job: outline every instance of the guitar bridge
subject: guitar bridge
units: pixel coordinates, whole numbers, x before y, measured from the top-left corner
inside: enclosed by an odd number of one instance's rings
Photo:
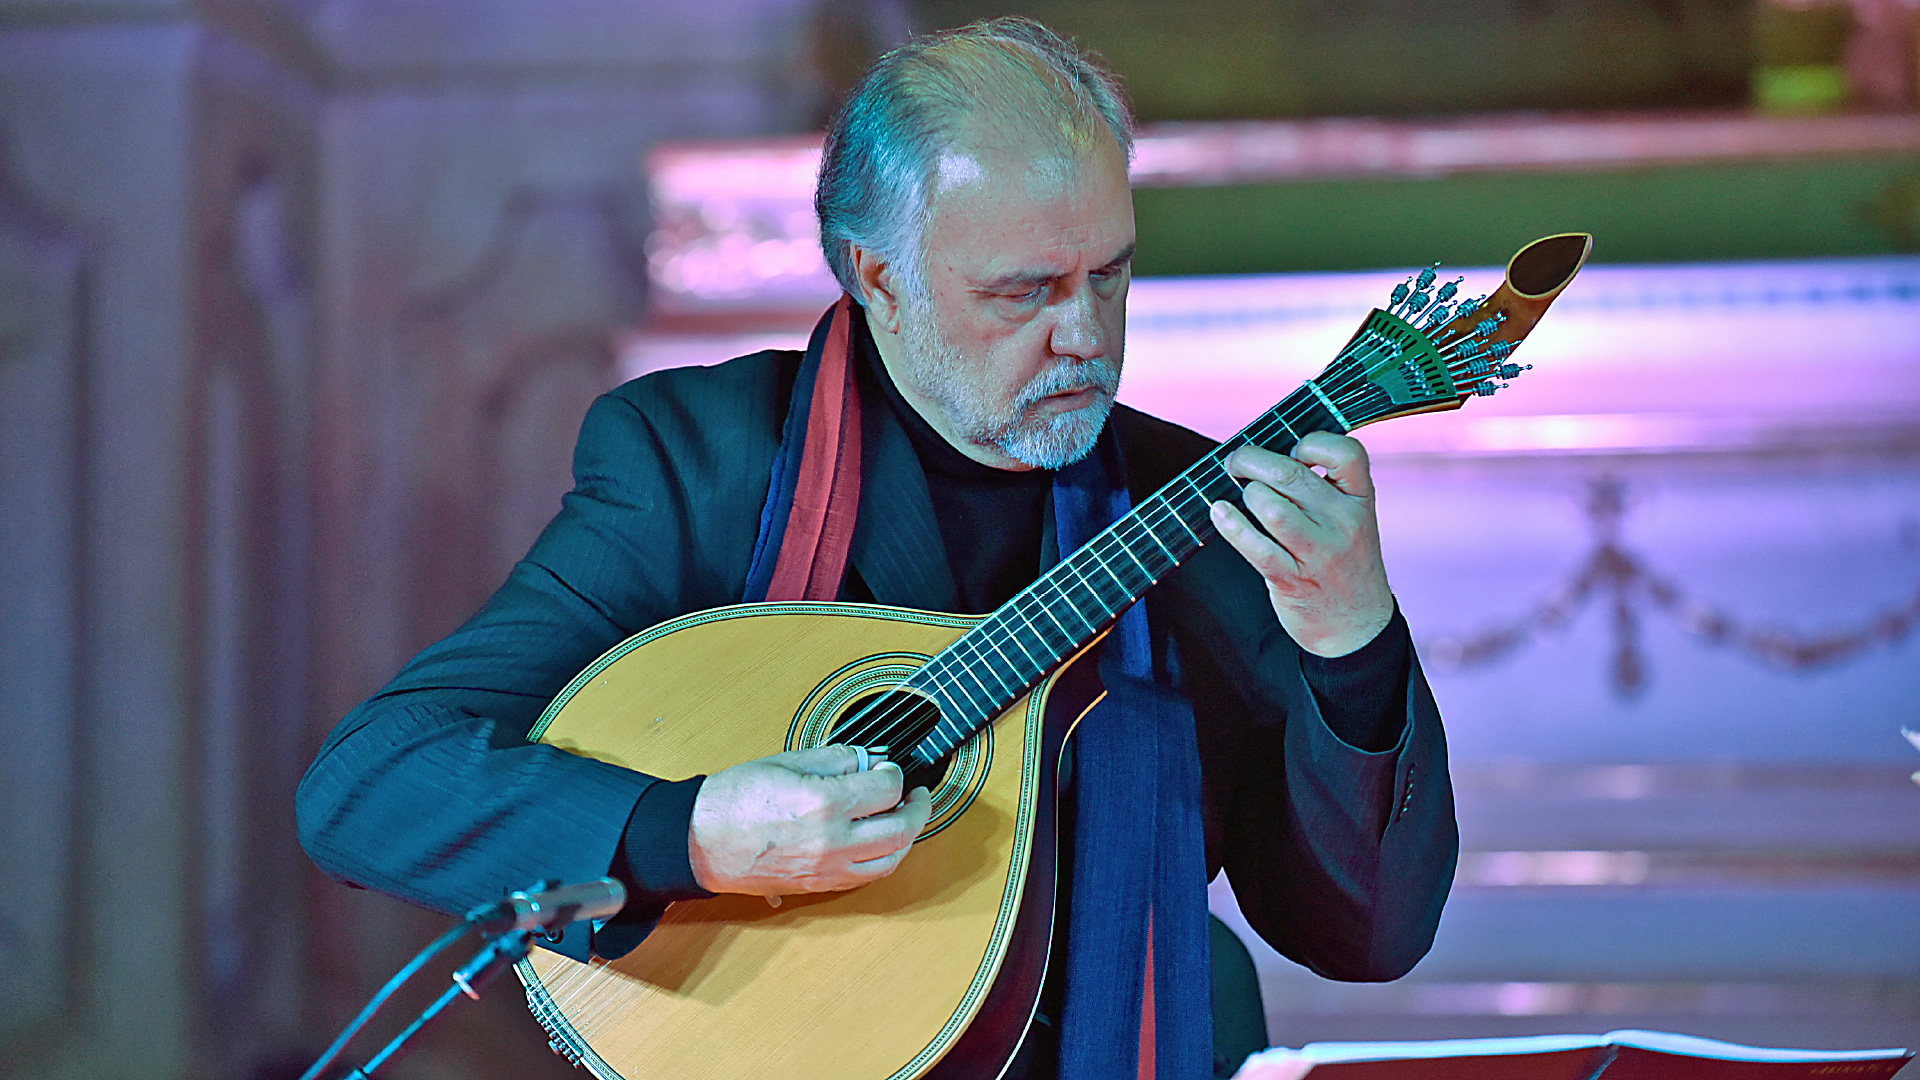
[[[552,1051],[576,1068],[582,1067],[586,1047],[554,1006],[551,999],[537,980],[523,976],[530,1013],[548,1035],[547,1044]]]

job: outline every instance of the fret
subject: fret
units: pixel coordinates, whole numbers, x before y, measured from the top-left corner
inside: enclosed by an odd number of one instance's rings
[[[971,645],[973,660],[965,665],[967,671],[988,695],[988,713],[994,712],[993,704],[1008,692],[1017,688],[1018,683],[1009,683],[998,666],[994,665],[985,650],[991,647],[997,655],[998,650],[986,634],[968,634],[963,637],[970,639],[977,638]],[[977,669],[984,669],[986,674],[994,678],[997,689],[987,686]]]
[[[1087,549],[1094,559],[1100,566],[1114,581],[1120,588],[1123,595],[1132,591],[1129,587],[1114,571],[1097,549],[1095,543],[1090,543]]]
[[[1055,658],[1074,647],[1077,639],[1065,632],[1064,628],[1052,614],[1036,602],[1032,602],[1028,605],[1033,611],[1017,610],[1009,615],[1018,615],[1020,625],[1031,634],[1039,651],[1036,660],[1042,670],[1050,666]],[[1051,632],[1033,612],[1044,614],[1052,627]],[[1052,631],[1058,631],[1057,641]]]
[[[1141,573],[1143,584],[1138,588],[1142,590],[1152,587],[1161,572],[1142,558],[1142,554],[1157,563],[1154,551],[1141,542],[1141,538],[1130,534],[1144,527],[1144,522],[1136,515],[1131,515],[1115,525],[1112,531],[1114,539],[1120,550]],[[1119,563],[1124,569],[1125,563]]]
[[[1013,644],[1017,646],[1029,662],[1034,665],[1037,670],[1044,670],[1044,665],[1039,662],[1021,641],[1017,629],[1007,629],[1003,631],[1007,633]]]
[[[1122,550],[1140,568],[1147,583],[1146,587],[1150,587],[1157,583],[1158,573],[1148,568],[1132,550],[1131,546],[1123,543]]]
[[[1146,527],[1147,535],[1160,547],[1162,551],[1173,565],[1177,565],[1180,560],[1167,546],[1165,542],[1161,540],[1152,526],[1146,523],[1143,515],[1142,522]],[[1176,514],[1175,521],[1179,520]],[[1188,533],[1192,534],[1190,528]],[[1184,521],[1181,523],[1184,528]]]
[[[981,623],[981,638],[993,652],[996,657],[1000,657],[1000,663],[1011,669],[1014,665],[1014,659],[1008,655],[993,638],[993,630],[995,630],[995,624],[992,619],[987,619],[986,623]]]
[[[1073,601],[1067,590],[1064,582],[1054,580],[1058,573],[1042,579],[1042,583],[1051,587],[1059,596],[1067,608],[1073,612],[1085,626],[1085,631],[1089,636],[1098,629],[1098,623],[1091,622]],[[1056,569],[1070,568],[1069,564],[1063,561]],[[1075,635],[1069,635],[1076,640],[1084,640]]]
[[[977,643],[974,647],[975,656],[993,677],[1001,689],[997,692],[990,692],[990,699],[1017,687],[1018,683],[1009,684],[999,669],[990,663]],[[992,649],[1001,659],[1003,664],[1009,666],[1004,655],[992,640],[990,634],[968,635],[968,637],[979,636],[987,647]],[[982,681],[984,689],[984,682],[975,675],[976,681]],[[985,629],[987,625],[983,623],[981,628]],[[971,664],[968,670],[972,670]]]
[[[968,706],[977,711],[985,712],[978,701],[974,699],[972,694],[957,677],[949,675],[948,679],[952,686],[957,689],[968,698]],[[983,683],[979,686],[983,693],[988,693]],[[961,671],[970,674],[965,666],[961,664]],[[977,675],[974,682],[979,683]],[[965,640],[965,636],[960,640]],[[960,643],[956,641],[956,646]]]
[[[1198,545],[1201,539],[1188,524],[1184,512],[1185,508],[1195,499],[1194,495],[1181,493],[1177,495],[1170,494],[1166,497],[1165,502],[1168,510],[1181,524]],[[1204,514],[1212,502],[1201,493],[1198,498],[1199,505],[1198,513]],[[1199,491],[1198,487],[1191,479],[1183,477],[1195,491]],[[1176,497],[1180,502],[1175,502]]]
[[[927,681],[936,683],[934,688],[920,687],[927,690],[938,706],[939,719],[936,720],[933,731],[938,732],[944,724],[954,723],[958,728],[958,719],[962,714],[962,710],[958,702],[954,700],[951,694],[938,689],[936,680],[930,676]],[[926,668],[907,685],[919,686],[920,675],[926,674]]]
[[[1139,539],[1128,535],[1129,531],[1136,528],[1147,532],[1148,538],[1152,538],[1151,531],[1141,514],[1135,512],[1114,525],[1112,530],[1113,534],[1121,549],[1142,571],[1150,585],[1156,580],[1160,572],[1148,566],[1134,549]],[[1146,553],[1151,559],[1153,552],[1147,549]]]
[[[1277,410],[1270,414],[1288,433],[1293,438],[1296,443],[1300,436],[1287,421],[1284,415]]]
[[[1061,564],[1069,570],[1093,598],[1096,604],[1104,608],[1104,602],[1090,580],[1081,572],[1075,561],[1078,557],[1078,553]],[[1099,624],[1088,618],[1084,612],[1079,612],[1076,605],[1076,611],[1091,629]],[[1070,595],[1063,591],[1070,605],[1074,604]],[[1104,622],[1104,616],[1111,613],[1102,611]]]
[[[1073,635],[1067,632],[1065,628],[1047,605],[1041,604],[1035,599],[1035,605],[1048,616],[1060,630],[1065,640],[1072,643],[1075,639]]]
[[[962,718],[970,711],[978,711],[978,705],[972,701],[971,695],[961,683],[950,675],[937,670],[933,676],[943,688],[946,707],[941,710],[941,723],[960,724]]]
[[[1159,550],[1165,565],[1159,576],[1178,566],[1191,551],[1176,552],[1175,546],[1185,547],[1185,543],[1179,534],[1168,530],[1169,536],[1164,537],[1160,534],[1171,511],[1162,499],[1157,497],[1150,499],[1142,508],[1141,523],[1147,535]],[[1185,528],[1176,515],[1173,515],[1175,524]],[[1191,530],[1187,528],[1188,538],[1192,536]]]
[[[1174,510],[1162,500],[1162,504],[1164,509],[1172,518],[1188,535],[1193,542],[1195,549],[1204,546],[1205,540],[1196,533],[1181,514]]]
[[[1249,426],[1242,434],[1248,435],[1250,440],[1265,445],[1270,438],[1256,438],[1251,434],[1263,429],[1272,433],[1272,425],[1278,424],[1296,444],[1304,433],[1316,430],[1328,430],[1341,434],[1352,428],[1330,395],[1315,382],[1310,380],[1258,421]],[[1291,443],[1283,448],[1274,446],[1268,447],[1282,453],[1293,448]]]
[[[1071,646],[1074,640],[1051,614],[1029,598],[1029,603],[1015,606],[1008,614],[1009,621],[1017,621],[1020,628],[1031,635],[1039,652],[1033,658],[1038,669],[1044,670],[1061,651]],[[1035,615],[1036,612],[1045,613],[1054,630],[1059,631],[1059,641],[1055,641],[1053,636]]]

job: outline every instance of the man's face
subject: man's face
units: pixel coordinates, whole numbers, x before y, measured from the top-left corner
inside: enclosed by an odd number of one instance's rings
[[[1104,138],[1068,157],[971,139],[972,147],[943,157],[924,238],[926,301],[905,300],[901,333],[906,371],[895,374],[944,416],[928,418],[947,435],[980,449],[999,466],[1059,468],[1090,451],[1117,392],[1122,362],[1125,305],[1135,233],[1124,155],[1114,140]]]

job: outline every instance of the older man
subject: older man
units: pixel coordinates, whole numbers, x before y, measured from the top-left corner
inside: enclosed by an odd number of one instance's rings
[[[1211,507],[1219,535],[1119,622],[1134,659],[1102,659],[1112,697],[1083,722],[1062,778],[1066,888],[1047,989],[1014,1076],[1208,1075],[1205,883],[1224,866],[1251,924],[1281,952],[1334,979],[1394,979],[1427,951],[1449,883],[1456,845],[1441,729],[1381,566],[1367,456],[1355,440],[1311,434],[1286,456],[1249,447],[1227,459],[1243,498]],[[533,718],[574,673],[625,636],[688,611],[755,598],[756,551],[775,512],[790,415],[820,389],[796,378],[816,357],[770,351],[708,368],[659,372],[611,391],[588,412],[564,508],[487,606],[340,723],[300,787],[299,816],[307,851],[334,876],[451,913],[534,879],[619,876],[637,899],[591,937],[577,928],[556,946],[573,956],[622,954],[644,936],[666,904],[727,892],[768,895],[853,888],[893,871],[928,818],[929,798],[891,766],[859,772],[851,749],[831,747],[744,762],[704,778],[661,779],[525,742]],[[825,254],[853,302],[843,340],[864,415],[860,496],[840,598],[969,612],[994,610],[1104,519],[1061,493],[1073,485],[1140,499],[1211,448],[1202,437],[1116,405],[1134,230],[1128,175],[1132,124],[1111,77],[1051,32],[1024,20],[998,20],[916,40],[878,61],[829,132],[817,197]]]

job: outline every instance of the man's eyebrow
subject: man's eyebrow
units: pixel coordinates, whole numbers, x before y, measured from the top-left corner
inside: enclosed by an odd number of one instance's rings
[[[1018,288],[1025,289],[1037,287],[1052,281],[1061,275],[1055,272],[1042,270],[1009,273],[982,283],[981,288],[986,291],[1003,291]],[[1115,269],[1128,263],[1136,252],[1137,242],[1130,242],[1112,259],[1098,269],[1103,270]]]
[[[1112,259],[1101,268],[1110,269],[1117,268],[1130,262],[1137,250],[1137,241],[1129,243]]]
[[[981,288],[986,291],[1006,291],[1014,289],[1028,289],[1038,287],[1052,281],[1061,275],[1051,271],[1027,271],[1012,273],[997,277],[982,283]]]

